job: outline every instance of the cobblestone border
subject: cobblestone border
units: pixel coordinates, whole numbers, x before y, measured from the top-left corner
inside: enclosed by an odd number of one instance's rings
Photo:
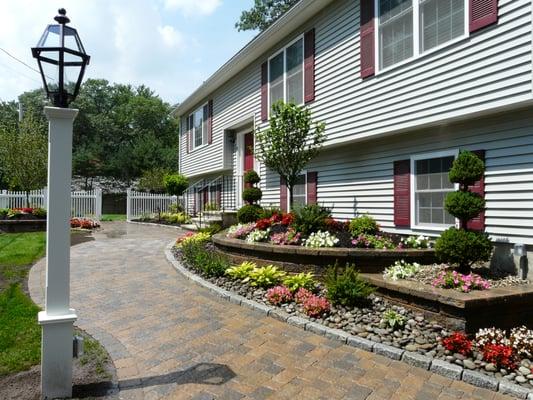
[[[352,335],[342,330],[332,328],[286,313],[281,310],[262,304],[221,288],[205,280],[182,266],[174,257],[172,250],[175,242],[171,242],[165,250],[165,255],[169,263],[180,273],[197,284],[208,289],[216,295],[232,303],[250,308],[271,317],[289,324],[343,343],[353,347],[378,354],[394,360],[398,360],[415,367],[421,368],[454,380],[461,380],[469,384],[516,397],[520,399],[533,400],[533,391],[527,389],[503,379],[499,380],[476,371],[471,371],[460,366],[437,359],[433,359],[422,355],[379,343],[357,336]]]

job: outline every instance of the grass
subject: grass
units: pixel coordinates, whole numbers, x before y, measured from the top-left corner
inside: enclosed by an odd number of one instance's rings
[[[126,221],[126,215],[124,214],[103,214],[100,220],[102,222],[122,221]]]

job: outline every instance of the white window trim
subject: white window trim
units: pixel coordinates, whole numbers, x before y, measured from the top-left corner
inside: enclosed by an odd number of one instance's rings
[[[300,40],[302,40],[302,49],[303,53],[302,62],[302,72],[303,76],[302,93],[302,103],[298,104],[299,105],[305,104],[305,39],[304,34],[301,34],[278,51],[269,57],[267,61],[267,68],[268,72],[267,77],[267,94],[268,114],[270,117],[272,108],[270,92],[271,94],[271,85],[270,87],[271,78],[270,61],[277,56],[282,53],[284,54],[283,59],[283,101],[287,103],[287,85],[286,56],[286,52],[287,48],[291,46]]]
[[[415,169],[417,160],[448,157],[453,156],[455,160],[459,154],[459,149],[453,149],[449,150],[417,154],[410,156],[410,202],[411,224],[411,229],[417,230],[443,231],[453,225],[441,224],[417,224],[416,211],[416,202],[415,204],[416,195],[415,191],[416,187],[416,178]],[[455,190],[458,190],[459,186],[455,184]],[[455,225],[457,226],[458,223],[457,218]]]
[[[308,195],[308,177],[307,170],[302,170],[299,175],[304,175],[305,181],[304,185],[305,191],[305,205],[307,205]],[[287,200],[288,207],[287,207],[290,213],[292,210],[291,211],[290,197],[290,193],[288,189],[287,193],[289,197]]]
[[[202,110],[202,114],[205,107],[208,106],[208,102],[207,102],[197,108],[195,108],[193,112],[188,114],[188,118],[190,118],[192,114],[193,118],[193,123],[191,138],[192,144],[190,153],[205,147],[208,146],[208,140],[205,144],[203,141],[204,135],[204,129],[207,125],[207,121],[202,121],[202,144],[198,146],[195,146],[194,127],[194,115],[198,110]]]
[[[426,56],[439,51],[447,47],[462,41],[469,37],[469,0],[464,0],[464,31],[463,35],[423,52],[420,49],[420,0],[411,0],[413,3],[413,56],[410,57],[397,63],[381,69],[380,56],[379,25],[379,0],[374,0],[374,10],[376,10],[374,18],[374,42],[375,58],[374,62],[376,74],[384,73],[409,63],[424,56]]]

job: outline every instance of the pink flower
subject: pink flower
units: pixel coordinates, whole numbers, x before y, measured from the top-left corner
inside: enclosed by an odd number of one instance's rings
[[[289,289],[284,286],[277,286],[268,290],[266,295],[267,299],[270,303],[274,305],[278,305],[290,302],[293,298],[292,294]]]
[[[324,298],[316,295],[312,295],[306,299],[303,304],[303,308],[305,312],[309,317],[316,318],[321,316],[324,314],[329,312],[330,308],[330,303]]]

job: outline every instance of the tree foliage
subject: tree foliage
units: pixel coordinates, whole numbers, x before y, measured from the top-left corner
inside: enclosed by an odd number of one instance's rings
[[[186,176],[179,173],[172,174],[166,174],[163,180],[165,192],[171,195],[178,196],[182,195],[184,191],[188,188],[189,184],[188,178]]]
[[[254,30],[264,31],[294,5],[299,1],[297,0],[255,0],[254,6],[250,9],[242,12],[239,20],[235,26],[239,31]]]
[[[26,192],[28,204],[29,191],[45,187],[47,182],[47,157],[48,143],[46,132],[43,128],[42,124],[29,113],[17,126],[13,126],[10,128],[1,127],[0,132],[0,168],[9,188]]]
[[[297,181],[298,177],[308,162],[317,156],[325,140],[325,124],[320,122],[313,122],[310,110],[306,108],[289,103],[280,102],[273,104],[269,128],[262,131],[258,129],[256,133],[256,140],[258,151],[255,157],[271,170],[277,172],[286,183],[290,193],[290,204],[293,205],[293,188]]]

